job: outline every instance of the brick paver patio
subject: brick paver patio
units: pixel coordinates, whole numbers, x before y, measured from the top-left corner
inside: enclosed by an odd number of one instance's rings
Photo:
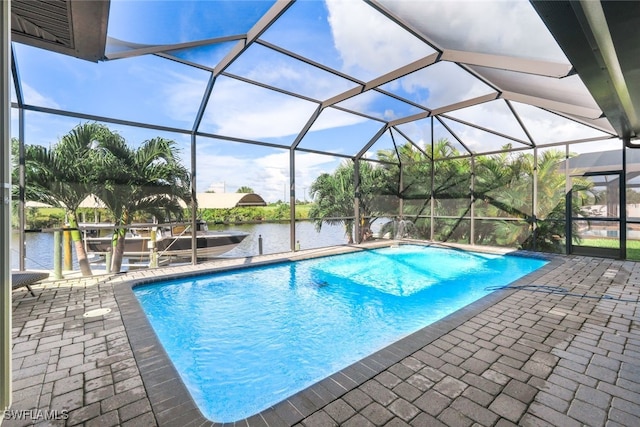
[[[574,256],[554,256],[551,263],[535,274],[515,283],[516,290],[501,290],[367,358],[266,411],[235,425],[370,426],[511,426],[640,426],[640,333],[638,311],[640,288],[640,263]],[[252,260],[229,260],[220,263],[132,272],[120,275],[52,282],[35,287],[37,297],[31,297],[25,289],[13,292],[13,412],[5,414],[2,426],[41,425],[132,426],[212,424],[203,419],[186,393],[144,321],[136,320],[137,306],[128,299],[131,280],[246,263]],[[83,314],[98,308],[112,309],[108,314],[87,318]],[[279,256],[266,256],[251,261],[273,260]]]

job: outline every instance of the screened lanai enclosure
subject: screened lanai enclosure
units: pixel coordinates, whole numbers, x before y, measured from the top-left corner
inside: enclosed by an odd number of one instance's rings
[[[80,222],[106,222],[124,229],[137,222],[179,222],[195,230],[198,221],[208,221],[210,229],[243,231],[249,236],[226,256],[244,256],[380,239],[405,238],[634,259],[640,258],[640,154],[636,149],[638,74],[636,21],[640,10],[638,2],[418,1],[11,1],[11,137],[14,142],[12,264],[17,268],[51,268],[55,231],[68,226],[70,213]],[[172,141],[171,152],[186,172],[166,200],[181,197],[189,207],[178,213],[144,208],[158,182],[147,184],[128,173],[141,165],[123,162],[94,176],[90,167],[76,176],[80,182],[65,182],[73,174],[56,173],[102,151],[105,134],[115,135],[133,152],[158,139]],[[33,153],[36,146],[51,154],[60,143],[89,124],[100,124],[98,133],[84,135],[83,149],[62,159],[44,183],[34,181],[40,170]],[[258,214],[246,206],[214,212],[198,203],[199,193],[233,193],[240,190],[257,194],[270,205]],[[124,202],[101,200],[88,186],[83,187],[84,206],[43,197],[43,191],[84,186],[90,174],[108,194],[124,193]],[[57,204],[65,216],[33,202]],[[127,199],[140,198],[136,208],[124,209]],[[202,259],[194,250],[190,262]]]
[[[120,260],[133,223],[177,225],[194,231],[202,222],[219,231],[244,236],[225,256],[280,252],[376,239],[417,239],[640,260],[640,157],[638,150],[640,94],[640,1],[413,1],[407,0],[213,1],[3,0],[0,39],[3,201],[3,291],[0,295],[0,407],[11,405],[11,278],[9,268],[52,269],[51,260],[61,245],[55,236],[63,227],[72,241],[82,274],[92,274],[79,223],[109,223],[114,233],[113,259]],[[247,193],[268,206],[206,209],[197,196],[206,193]],[[201,255],[192,248],[188,261],[198,263]],[[197,233],[191,232],[191,248],[198,246]]]

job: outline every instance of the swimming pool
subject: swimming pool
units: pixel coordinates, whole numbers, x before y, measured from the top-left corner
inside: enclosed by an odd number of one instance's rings
[[[507,284],[541,267],[546,261],[528,258],[475,253],[431,247],[404,245],[397,247],[251,268],[135,287],[134,291],[161,342],[195,401],[205,416],[217,422],[231,422],[253,415],[362,358],[490,293],[487,288]]]

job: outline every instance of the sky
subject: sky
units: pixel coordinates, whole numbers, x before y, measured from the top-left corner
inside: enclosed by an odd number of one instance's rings
[[[290,147],[315,113],[319,103],[326,100],[436,52],[432,46],[390,20],[366,3],[353,0],[305,0],[294,3],[260,38],[225,70],[241,79],[218,75],[198,131],[238,140],[250,140],[283,147],[277,148],[198,136],[196,150],[196,189],[233,192],[246,185],[271,202],[288,198]],[[210,71],[153,55],[141,55],[93,63],[14,43],[25,104],[187,130],[191,130],[211,75]],[[424,110],[418,106],[435,109],[472,98],[495,93],[495,89],[455,63],[442,61],[380,86],[389,95],[369,90],[323,110],[299,144],[299,148],[326,151],[328,155],[297,151],[295,176],[297,199],[311,199],[309,188],[319,174],[333,171],[344,159],[331,154],[355,156],[388,121],[408,117]],[[384,6],[443,48],[566,63],[565,57],[527,0],[493,1],[380,1]],[[206,0],[198,1],[147,1],[111,0],[107,54],[123,52],[123,42],[140,46],[171,45],[246,34],[272,5],[271,1]],[[445,122],[468,147],[477,152],[496,150],[509,141],[519,147],[528,138],[503,100],[496,100],[449,113],[454,119]],[[602,135],[598,132],[534,107],[514,102],[514,107],[538,145]],[[552,81],[547,94],[536,85],[544,78],[495,70],[504,74],[505,84],[526,88],[533,95],[561,98],[570,92],[584,108],[597,107],[577,76]],[[28,111],[25,122],[25,143],[50,145],[84,120]],[[225,40],[189,49],[166,48],[177,58],[213,68],[236,44]],[[133,146],[158,135],[177,141],[185,165],[189,166],[191,154],[190,135],[109,124]],[[431,139],[430,119],[398,126],[417,145],[425,146]],[[272,44],[353,78],[347,79],[270,49],[263,44]],[[394,148],[388,132],[364,156],[373,158],[375,150]],[[513,139],[497,137],[459,122],[468,122],[506,134]],[[305,99],[248,83],[243,78],[302,95]],[[443,126],[434,127],[434,137],[453,138]],[[13,114],[12,135],[17,136],[17,113]]]

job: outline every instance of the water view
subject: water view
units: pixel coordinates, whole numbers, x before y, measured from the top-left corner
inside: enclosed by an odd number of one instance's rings
[[[225,224],[209,225],[209,229],[213,231],[230,230],[244,231],[250,234],[237,247],[222,256],[226,257],[242,257],[259,255],[259,238],[262,237],[263,254],[286,252],[290,250],[289,232],[289,223],[262,223],[257,224],[223,225]],[[300,249],[309,249],[342,244],[346,243],[343,225],[336,225],[324,224],[320,233],[316,231],[313,223],[308,221],[296,222],[296,239],[300,244]],[[27,269],[42,269],[53,270],[53,233],[37,232],[33,233],[26,233],[25,243],[26,247],[26,260],[25,265]],[[11,262],[12,269],[19,269],[19,233],[14,231],[12,235]],[[77,268],[74,253],[74,270]]]

